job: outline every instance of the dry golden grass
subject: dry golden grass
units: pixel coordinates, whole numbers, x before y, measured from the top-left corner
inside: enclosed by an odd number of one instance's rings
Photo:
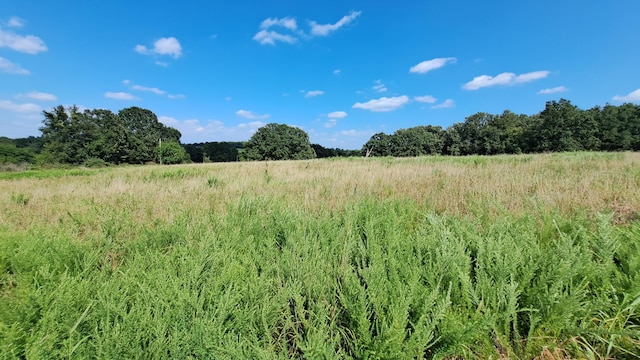
[[[304,212],[323,212],[341,208],[352,202],[371,197],[378,199],[407,198],[423,204],[425,210],[454,215],[471,215],[479,208],[494,214],[505,213],[519,214],[555,209],[566,214],[578,211],[591,213],[615,211],[614,220],[621,224],[633,220],[640,211],[640,153],[579,153],[509,156],[453,158],[433,157],[397,159],[388,158],[203,164],[128,167],[90,170],[88,175],[0,180],[0,224],[22,229],[34,226],[53,226],[78,214],[94,214],[97,219],[108,212],[121,212],[142,224],[171,220],[175,214],[187,212],[197,217],[199,213],[226,211],[225,207],[243,198],[276,198],[286,201],[291,207]],[[16,201],[16,195],[28,200],[26,204]]]

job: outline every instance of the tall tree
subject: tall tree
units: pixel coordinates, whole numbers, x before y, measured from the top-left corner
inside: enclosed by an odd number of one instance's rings
[[[272,123],[258,129],[245,146],[245,150],[242,155],[244,160],[294,160],[311,159],[317,157],[314,151],[311,147],[307,133],[301,129],[283,124]]]

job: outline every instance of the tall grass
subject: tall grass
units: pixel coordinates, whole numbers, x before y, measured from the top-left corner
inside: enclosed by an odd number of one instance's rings
[[[87,175],[0,180],[0,358],[492,358],[632,358],[640,352],[640,286],[639,155],[629,154],[582,154],[459,158],[371,159],[113,168],[87,171]],[[22,194],[29,202],[17,202],[15,194]]]

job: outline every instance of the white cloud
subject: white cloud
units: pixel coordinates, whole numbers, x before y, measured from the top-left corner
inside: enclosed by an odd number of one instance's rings
[[[281,19],[277,18],[268,18],[263,21],[260,26],[261,29],[267,29],[273,26],[280,26],[286,28],[290,30],[297,30],[297,23],[295,18],[286,17]]]
[[[15,97],[20,98],[29,98],[40,101],[57,101],[57,97],[55,95],[47,93],[35,91],[34,91],[24,94],[19,94]]]
[[[621,96],[617,95],[613,97],[613,100],[619,102],[631,102],[636,103],[640,102],[640,89],[638,89],[634,91],[625,96]]]
[[[241,109],[236,112],[236,116],[237,115],[244,118],[251,119],[259,120],[260,119],[267,119],[271,116],[268,114],[258,115],[251,111],[243,110]]]
[[[435,105],[431,107],[432,109],[451,108],[455,106],[455,104],[453,100],[451,99],[446,99],[445,101],[437,105]]]
[[[563,86],[560,86],[558,87],[543,89],[537,92],[537,94],[551,94],[568,91],[568,88],[567,88]]]
[[[41,107],[39,105],[31,103],[26,103],[20,104],[5,100],[0,100],[0,109],[18,113],[38,113],[42,111]]]
[[[359,11],[355,11],[341,18],[339,21],[334,24],[319,24],[314,21],[309,21],[310,26],[312,35],[321,36],[326,36],[330,33],[337,30],[343,26],[347,25],[358,17],[362,13]]]
[[[35,54],[46,51],[47,48],[43,40],[36,36],[30,35],[22,36],[9,31],[5,31],[0,28],[0,48],[7,47],[15,51],[31,54]]]
[[[401,96],[388,98],[384,97],[368,101],[364,103],[356,103],[351,107],[367,110],[374,112],[386,112],[396,110],[404,105],[409,102],[409,98],[405,95]]]
[[[381,80],[376,80],[375,83],[375,85],[371,88],[377,92],[384,92],[388,91],[388,88],[383,84]]]
[[[329,119],[323,126],[326,128],[332,128],[336,126],[337,124],[337,119]]]
[[[335,69],[333,72],[334,75],[339,75],[341,72],[341,70],[339,69]]]
[[[434,97],[430,95],[425,95],[427,96],[415,96],[414,99],[415,100],[419,102],[426,103],[435,103],[437,99]]]
[[[335,111],[330,113],[326,116],[332,119],[341,119],[347,117],[347,113],[343,111]]]
[[[154,42],[154,47],[150,49],[143,45],[136,45],[134,48],[135,51],[141,54],[148,55],[152,54],[163,55],[168,55],[174,58],[179,58],[182,54],[182,48],[178,40],[174,37],[170,37],[166,38],[160,38]]]
[[[324,91],[318,90],[314,90],[306,92],[305,97],[307,98],[319,96],[324,94]]]
[[[13,63],[7,59],[2,57],[0,57],[0,71],[6,73],[22,75],[29,75],[30,73],[29,71],[23,68],[18,64]]]
[[[267,44],[271,45],[275,45],[275,43],[279,41],[291,44],[295,43],[298,39],[296,37],[286,34],[281,34],[274,31],[260,30],[252,39],[263,45]]]
[[[508,72],[501,73],[494,77],[486,75],[483,75],[476,77],[471,81],[465,84],[462,88],[469,90],[476,90],[485,87],[500,85],[512,85],[520,83],[524,83],[548,77],[549,71],[536,71],[518,75]]]
[[[24,27],[25,23],[26,22],[22,19],[14,16],[10,18],[6,25],[9,27],[17,28],[21,28]]]
[[[155,64],[162,67],[166,67],[165,68],[169,66],[170,65],[166,62],[160,61],[155,61]]]
[[[122,92],[107,92],[103,95],[107,98],[118,100],[137,100],[137,98],[131,94],[130,93]]]
[[[186,97],[185,95],[181,94],[170,94],[166,96],[170,99],[185,99]]]
[[[456,57],[449,57],[447,58],[436,58],[429,60],[424,61],[410,68],[410,73],[416,73],[423,74],[428,72],[442,67],[450,63],[456,63]]]
[[[153,87],[147,87],[139,85],[134,85],[130,88],[138,91],[151,92],[158,95],[162,95],[166,94],[166,92],[157,88]]]

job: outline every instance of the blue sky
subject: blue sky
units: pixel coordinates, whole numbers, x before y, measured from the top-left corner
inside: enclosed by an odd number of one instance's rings
[[[640,21],[640,0],[442,1],[244,1],[52,1],[0,1],[0,136],[17,137],[38,136],[43,111],[61,104],[114,110],[136,105],[153,111],[163,123],[181,130],[183,143],[248,140],[257,128],[273,121],[303,128],[314,144],[357,150],[376,132],[393,133],[396,129],[422,125],[447,126],[477,112],[500,113],[505,110],[532,115],[542,110],[546,101],[565,98],[583,109],[605,104],[640,103]]]

